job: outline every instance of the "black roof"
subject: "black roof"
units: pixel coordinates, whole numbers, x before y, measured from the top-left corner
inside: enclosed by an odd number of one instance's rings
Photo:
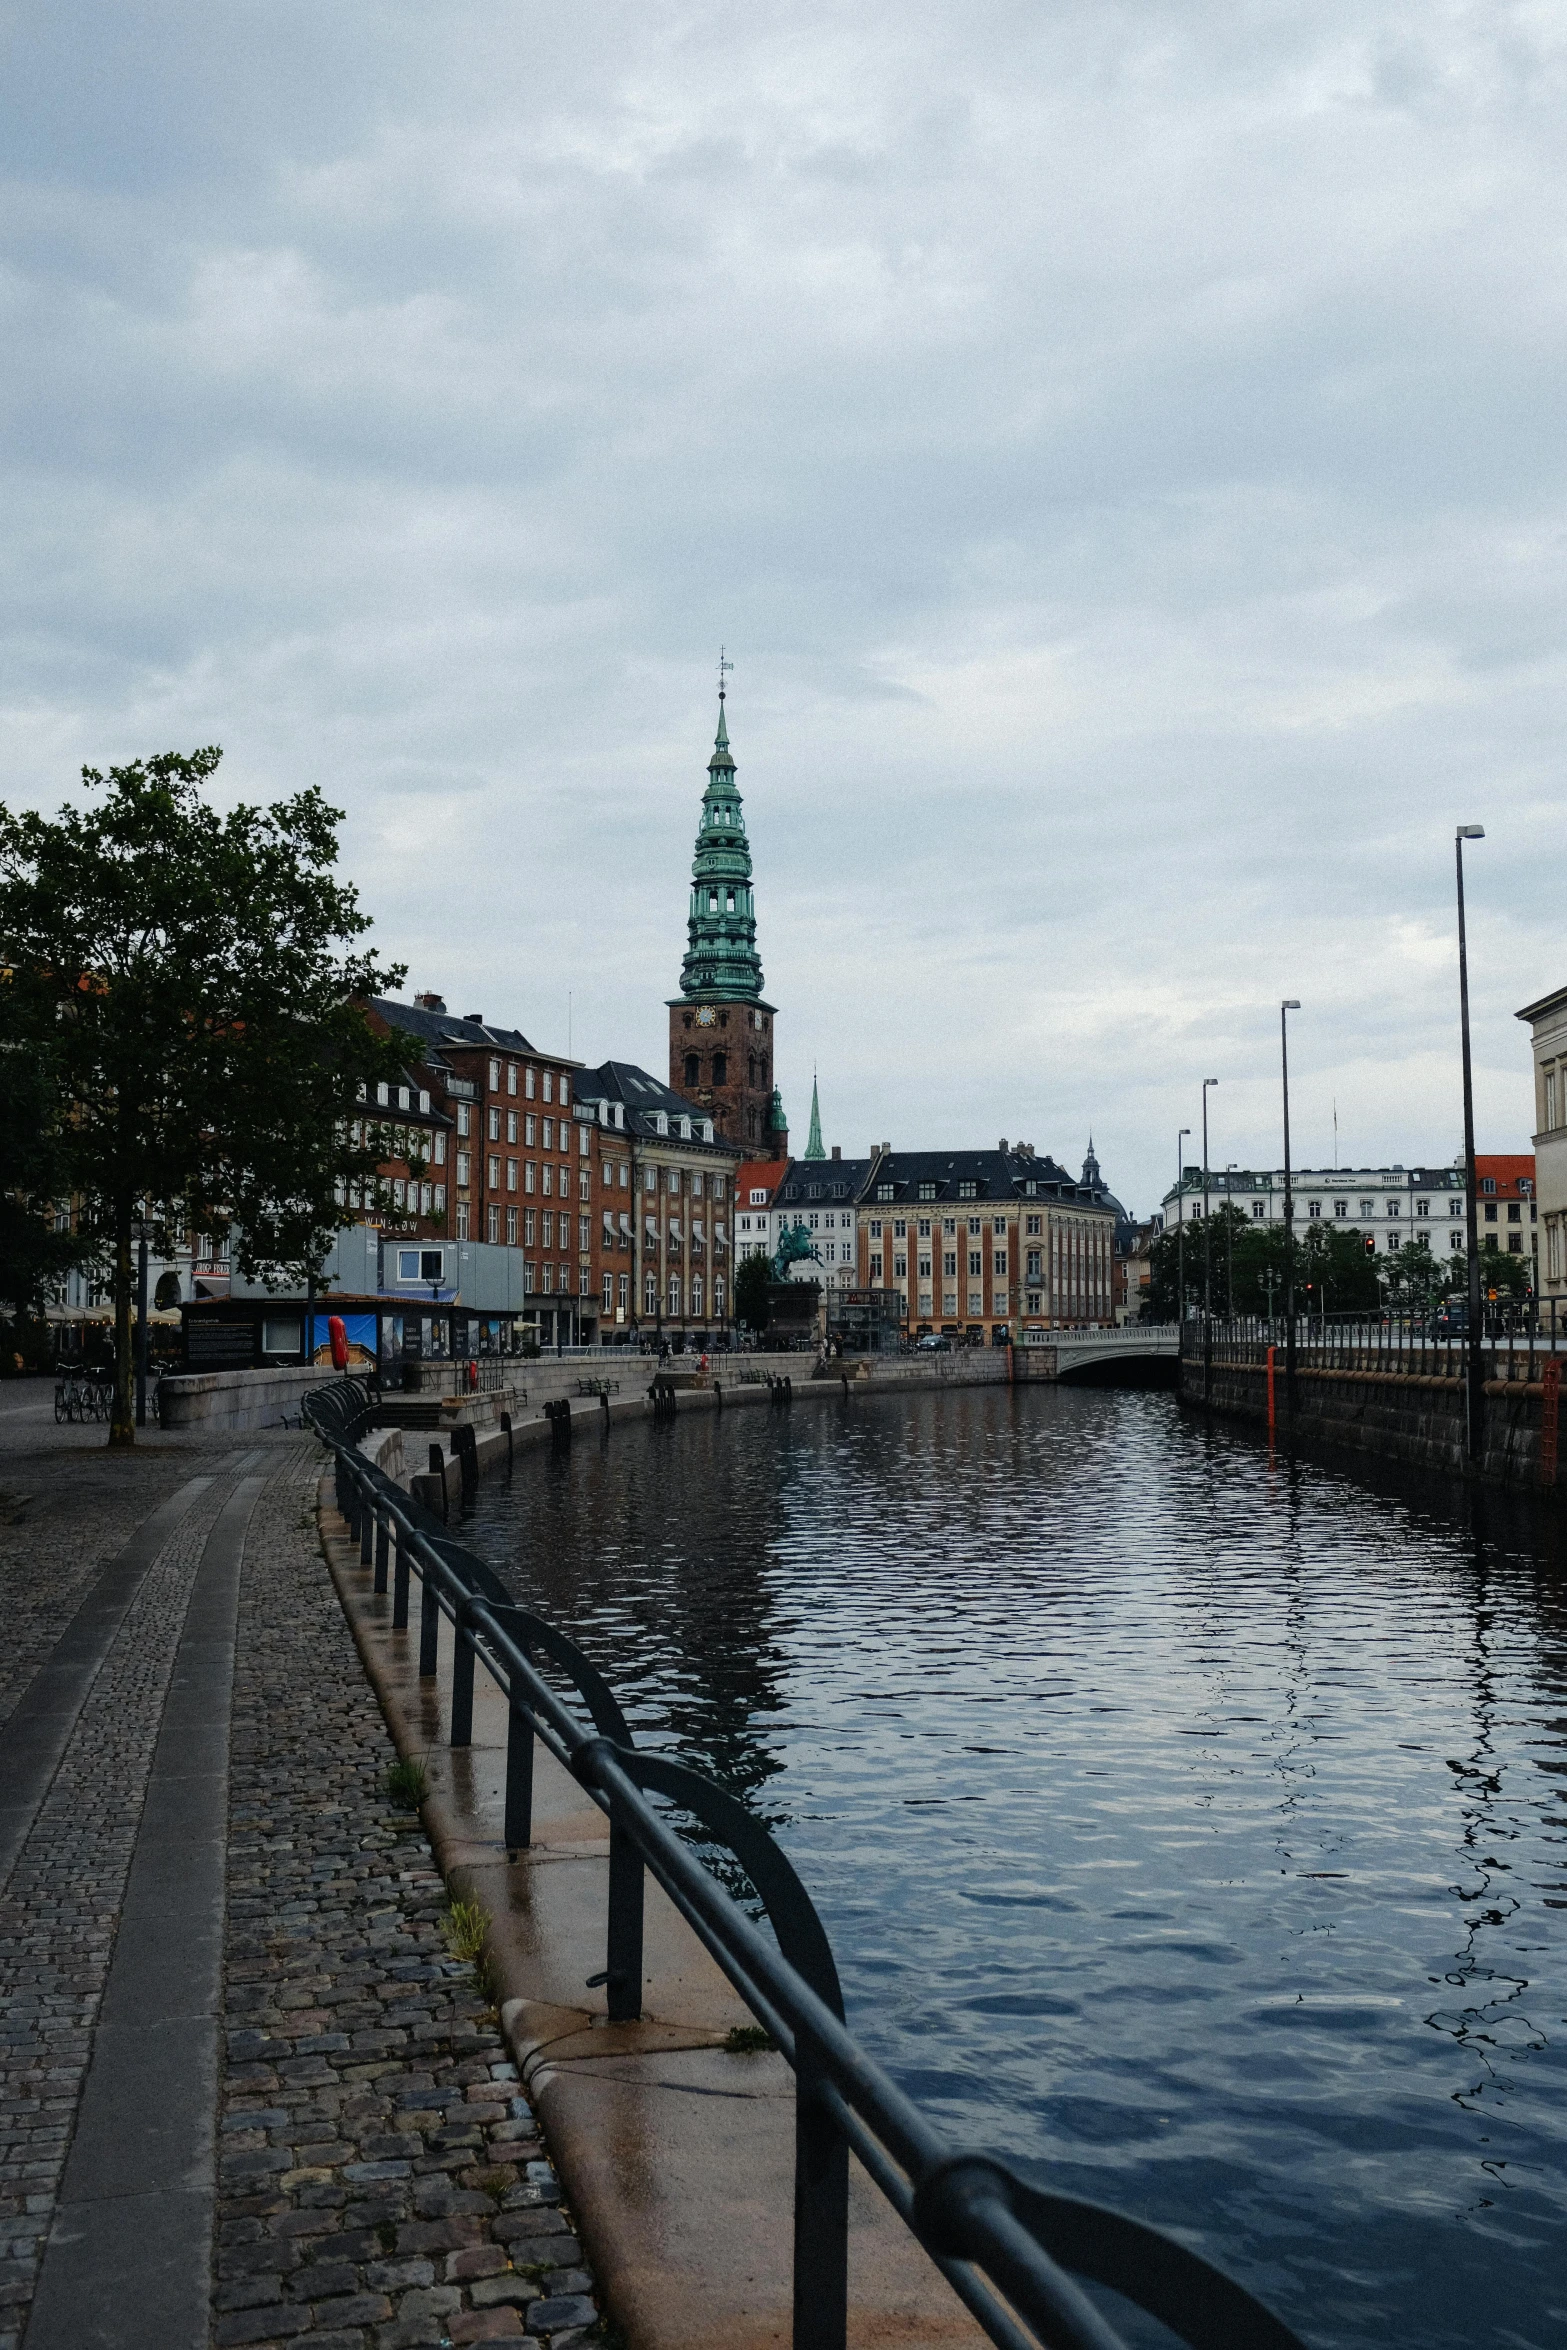
[[[669,1120],[685,1118],[693,1122],[693,1141],[706,1141],[701,1129],[711,1122],[711,1113],[695,1105],[637,1065],[610,1060],[593,1069],[581,1069],[575,1082],[577,1104],[585,1108],[603,1099],[624,1105],[627,1131],[659,1139],[670,1139],[659,1135],[657,1119],[661,1113]],[[712,1146],[739,1160],[744,1155],[740,1148],[715,1134]]]
[[[867,1157],[853,1160],[835,1159],[791,1160],[783,1183],[776,1193],[775,1204],[794,1207],[835,1202],[852,1202],[859,1199],[875,1161]]]
[[[419,1039],[437,1054],[443,1045],[461,1049],[492,1049],[538,1057],[538,1050],[520,1031],[489,1025],[477,1019],[404,1003],[394,998],[371,999],[371,1008],[392,1025]],[[559,1054],[541,1056],[569,1067],[580,1066]]]
[[[862,1197],[875,1199],[890,1184],[894,1204],[943,1204],[974,1200],[1014,1203],[1021,1199],[1036,1198],[1083,1206],[1109,1206],[1108,1198],[1081,1184],[1053,1159],[1028,1152],[993,1149],[973,1151],[893,1151],[876,1165]]]

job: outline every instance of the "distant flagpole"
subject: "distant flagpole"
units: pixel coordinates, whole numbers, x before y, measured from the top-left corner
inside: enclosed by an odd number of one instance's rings
[[[1334,1163],[1335,1172],[1338,1168],[1339,1142],[1336,1097],[1334,1097],[1333,1104]]]

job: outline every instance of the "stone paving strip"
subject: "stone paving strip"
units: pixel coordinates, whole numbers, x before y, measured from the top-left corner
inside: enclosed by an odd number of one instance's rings
[[[0,1897],[0,2327],[0,2350],[16,2350],[53,2218],[111,1956],[174,1659],[197,1569],[231,1481],[223,1478],[196,1496],[126,1606],[107,1654],[96,1671]]]
[[[221,1455],[189,1457],[147,1452],[111,1460],[100,1434],[92,1449],[0,1451],[0,1604],[7,1635],[0,1656],[0,1723],[9,1717],[97,1581],[132,1541],[149,1514],[195,1473],[219,1468]]]
[[[224,2070],[212,2331],[214,2346],[306,2344],[308,2350],[427,2350],[474,2342],[608,2344],[573,2227],[488,1999],[442,1938],[446,1896],[417,1816],[391,1807],[383,1782],[396,1754],[322,1558],[313,1510],[321,1453],[305,1442],[273,1479],[254,1517],[241,1581],[232,1722]]]

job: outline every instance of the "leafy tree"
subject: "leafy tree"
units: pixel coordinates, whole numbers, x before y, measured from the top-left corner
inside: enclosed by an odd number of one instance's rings
[[[1271,1297],[1274,1314],[1284,1312],[1289,1264],[1282,1221],[1254,1222],[1227,1202],[1213,1211],[1209,1234],[1210,1291],[1214,1315],[1265,1316]],[[1294,1285],[1298,1314],[1367,1312],[1376,1310],[1380,1301],[1377,1260],[1367,1250],[1361,1229],[1297,1216],[1294,1226]],[[1151,1246],[1148,1319],[1175,1319],[1178,1261],[1184,1254],[1184,1283],[1188,1310],[1201,1307],[1204,1293],[1203,1219],[1188,1217],[1181,1231],[1170,1227]]]
[[[1382,1268],[1387,1281],[1389,1302],[1397,1311],[1422,1314],[1466,1277],[1463,1258],[1436,1257],[1425,1241],[1411,1241],[1385,1260]]]
[[[769,1319],[768,1285],[771,1278],[770,1260],[764,1253],[746,1256],[739,1264],[734,1281],[734,1304],[736,1320],[758,1335],[766,1329]]]
[[[398,1046],[373,1035],[357,1000],[402,983],[356,943],[370,926],[351,887],[334,878],[339,816],[313,788],[266,809],[242,804],[221,815],[201,795],[222,754],[214,747],[82,774],[93,800],[54,819],[0,808],[0,1043],[48,1057],[59,1100],[57,1189],[72,1200],[78,1241],[112,1276],[117,1384],[109,1443],[132,1443],[131,1267],[138,1223],[161,1254],[193,1232],[234,1230],[237,1261],[247,1277],[282,1281],[320,1263],[341,1220],[345,1185],[376,1182],[374,1148],[351,1139],[355,1099],[399,1067]]]
[[[52,1040],[41,1040],[31,1048],[18,1042],[0,1043],[0,1302],[19,1318],[40,1313],[52,1288],[69,1268],[83,1260],[83,1243],[70,1229],[56,1230],[56,1209],[68,1199],[69,1181],[63,1144],[61,1095]]]
[[[1498,1303],[1521,1300],[1533,1288],[1533,1265],[1531,1256],[1523,1253],[1513,1254],[1499,1248],[1495,1236],[1482,1234],[1480,1257],[1482,1297],[1489,1302],[1493,1295]],[[1456,1281],[1450,1285],[1467,1290],[1467,1256],[1454,1260],[1462,1269]]]

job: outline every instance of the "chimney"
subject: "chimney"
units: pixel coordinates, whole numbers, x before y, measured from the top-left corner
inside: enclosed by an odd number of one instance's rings
[[[831,1159],[835,1161],[841,1160],[841,1146],[834,1145],[831,1149]]]
[[[1004,1158],[1007,1153],[1008,1149],[1007,1138],[1002,1137],[999,1139],[998,1148],[1000,1153]]]
[[[476,1025],[484,1026],[483,1016],[481,1012],[475,1011],[463,1016],[465,1020]]]
[[[445,1013],[447,1007],[441,994],[430,992],[416,993],[413,1000],[416,1006],[432,1013]]]

